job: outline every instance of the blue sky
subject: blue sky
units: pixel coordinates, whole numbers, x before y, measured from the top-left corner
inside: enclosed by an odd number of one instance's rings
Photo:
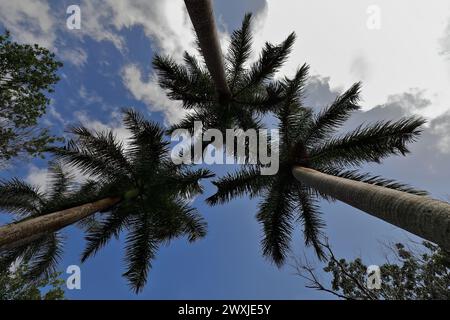
[[[307,88],[307,104],[318,109],[331,102],[338,93],[355,81],[364,80],[364,110],[351,119],[346,130],[362,122],[396,118],[414,113],[426,116],[429,120],[422,139],[412,147],[412,154],[406,158],[387,159],[382,166],[367,166],[368,171],[397,179],[428,190],[437,198],[444,199],[449,195],[450,131],[450,98],[446,91],[450,81],[450,64],[448,60],[450,49],[450,5],[443,0],[422,9],[414,0],[395,7],[387,1],[378,1],[383,14],[382,29],[377,33],[368,31],[366,25],[368,2],[346,0],[339,7],[331,1],[318,1],[316,5],[302,1],[282,1],[278,6],[272,1],[215,0],[214,6],[224,44],[230,32],[239,26],[245,12],[254,12],[256,16],[255,53],[266,39],[278,43],[291,31],[296,31],[299,39],[290,60],[280,74],[289,74],[306,61],[312,65],[312,77]],[[155,53],[169,54],[178,59],[184,49],[194,48],[192,31],[181,0],[159,1],[80,1],[82,13],[82,30],[65,29],[66,9],[73,1],[16,0],[0,0],[0,26],[9,28],[17,41],[40,43],[52,49],[65,64],[60,71],[61,78],[52,97],[52,104],[41,124],[50,127],[55,134],[64,135],[67,125],[80,122],[91,128],[99,129],[112,128],[119,137],[127,137],[120,123],[120,108],[133,107],[164,125],[177,120],[181,115],[179,105],[168,100],[155,84],[151,62]],[[209,223],[207,238],[191,245],[184,239],[173,241],[169,246],[161,248],[151,271],[146,289],[139,295],[133,294],[122,277],[123,239],[112,241],[94,258],[82,265],[82,291],[66,291],[69,299],[327,299],[328,295],[308,289],[290,266],[279,269],[262,257],[259,242],[262,236],[260,227],[255,218],[257,200],[240,199],[223,206],[210,208],[202,200],[215,191],[210,182],[205,182],[205,195],[196,199],[195,204]],[[385,255],[380,242],[418,240],[414,236],[341,203],[330,203],[323,201],[321,205],[327,234],[337,255],[352,258],[360,255],[370,264],[383,264]],[[33,160],[29,162],[17,162],[0,173],[1,178],[17,176],[37,184],[45,184],[46,160]],[[75,227],[64,231],[67,238],[60,270],[78,262],[84,243],[82,234]],[[293,240],[293,254],[313,258],[312,251],[303,249],[300,225]],[[220,176],[231,168],[214,165],[213,170]],[[413,42],[409,31],[412,27],[417,40]]]

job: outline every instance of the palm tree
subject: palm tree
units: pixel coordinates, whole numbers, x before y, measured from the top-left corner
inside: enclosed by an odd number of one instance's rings
[[[217,89],[217,93],[221,100],[227,100],[232,96],[226,80],[226,77],[221,49],[217,31],[215,26],[215,22],[211,0],[185,0],[185,4],[196,32],[199,46],[210,74]]]
[[[0,187],[0,208],[26,219],[0,228],[1,244],[11,246],[1,254],[5,266],[24,256],[38,261],[39,269],[31,275],[41,276],[57,263],[58,257],[60,251],[56,241],[59,230],[76,222],[91,218],[96,213],[103,213],[95,222],[87,228],[87,246],[82,257],[83,261],[92,256],[113,237],[118,237],[122,231],[127,230],[125,259],[127,271],[123,274],[136,292],[140,291],[146,283],[148,271],[160,245],[180,236],[187,236],[189,241],[194,241],[204,236],[206,232],[206,223],[190,204],[192,197],[203,192],[198,180],[214,176],[205,169],[193,170],[186,165],[174,165],[168,154],[168,142],[163,140],[164,132],[158,125],[147,121],[134,111],[126,110],[124,119],[124,123],[132,135],[127,146],[117,140],[112,132],[95,132],[82,127],[74,127],[70,130],[76,135],[76,139],[70,141],[66,147],[52,150],[58,161],[77,168],[91,178],[77,189],[70,188],[70,180],[61,170],[57,171],[57,178],[52,183],[52,192],[45,196],[35,188],[17,180],[2,183]],[[20,241],[18,246],[13,246],[11,240]],[[29,240],[35,240],[31,243],[25,243]],[[7,244],[5,238],[11,241]]]
[[[283,64],[290,52],[295,40],[295,33],[290,34],[285,41],[278,45],[266,43],[258,60],[250,66],[246,65],[250,57],[252,41],[251,29],[251,15],[247,14],[244,19],[241,28],[232,34],[229,49],[226,58],[226,70],[225,75],[227,84],[231,93],[228,98],[224,99],[224,95],[217,97],[215,76],[209,73],[205,69],[193,55],[185,53],[184,59],[185,65],[178,65],[171,57],[156,56],[153,64],[158,73],[160,85],[167,90],[169,97],[174,100],[179,100],[183,102],[183,107],[190,111],[184,120],[172,127],[169,131],[173,131],[177,129],[188,129],[192,131],[194,122],[201,121],[205,130],[209,128],[218,129],[224,131],[236,127],[244,130],[260,128],[260,116],[271,110],[284,99],[279,88],[271,80],[274,75]],[[189,3],[204,3],[204,1],[185,1]],[[202,50],[207,65],[209,60]]]
[[[420,126],[424,124],[424,120],[420,118],[405,118],[395,122],[389,121],[360,126],[353,131],[337,137],[336,132],[352,113],[360,108],[358,104],[360,88],[359,82],[341,95],[327,108],[315,116],[310,108],[302,107],[301,100],[309,66],[304,65],[298,71],[293,79],[284,79],[279,83],[287,97],[283,106],[274,112],[279,120],[280,140],[279,154],[280,158],[280,170],[275,176],[261,176],[259,166],[246,166],[237,172],[229,174],[214,183],[218,189],[216,194],[206,200],[209,204],[216,205],[229,201],[235,197],[247,194],[251,197],[262,196],[257,218],[262,223],[265,235],[262,244],[264,255],[271,258],[277,265],[282,265],[287,255],[295,222],[302,221],[304,228],[305,245],[313,245],[319,257],[323,257],[321,242],[323,222],[318,211],[318,198],[322,197],[330,200],[337,199],[431,241],[449,247],[450,205],[424,196],[425,192],[419,191],[397,182],[368,174],[359,172],[355,169],[366,163],[374,162],[378,163],[388,156],[408,153],[407,144],[414,141],[420,133]]]

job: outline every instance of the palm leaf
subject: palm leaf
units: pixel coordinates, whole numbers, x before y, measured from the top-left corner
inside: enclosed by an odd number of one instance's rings
[[[0,181],[0,209],[10,213],[12,213],[22,218],[38,213],[39,208],[42,204],[44,199],[38,188],[17,179],[13,179],[9,181]]]
[[[378,162],[382,159],[392,155],[404,155],[409,152],[407,146],[408,143],[415,141],[421,132],[420,126],[424,124],[425,120],[421,118],[412,117],[393,122],[389,121],[385,122],[380,122],[367,126],[361,126],[350,133],[342,137],[332,139],[326,142],[320,147],[312,151],[310,156],[311,160],[314,164],[319,166],[325,162],[329,165],[346,166],[351,165],[356,166],[368,162]]]
[[[263,224],[264,236],[262,241],[263,255],[271,259],[279,267],[283,264],[288,254],[290,246],[293,227],[292,228],[293,211],[295,207],[295,199],[289,189],[289,186],[278,178],[277,180],[266,193],[263,200],[260,204],[257,216],[258,221]]]
[[[38,279],[42,277],[46,277],[55,272],[60,259],[61,259],[62,249],[62,237],[56,232],[49,235],[47,235],[36,249],[36,252],[29,256],[27,256],[25,260],[28,261],[28,268],[25,277],[29,279]]]
[[[260,169],[250,166],[233,173],[229,173],[225,176],[212,183],[218,188],[217,193],[205,200],[209,205],[213,205],[223,204],[230,201],[234,198],[248,194],[250,198],[260,195],[270,181],[270,177],[261,175]]]
[[[70,188],[73,183],[74,176],[65,171],[60,163],[55,162],[50,164],[49,170],[49,174],[50,178],[49,183],[48,198],[52,201],[57,201],[63,198],[70,190]]]
[[[320,214],[317,202],[313,197],[308,191],[307,189],[297,184],[297,192],[299,203],[299,219],[302,223],[304,227],[304,234],[305,244],[308,246],[312,245],[319,259],[325,259],[325,254],[322,246],[322,242],[323,234],[321,230],[325,225],[323,221],[320,217]]]

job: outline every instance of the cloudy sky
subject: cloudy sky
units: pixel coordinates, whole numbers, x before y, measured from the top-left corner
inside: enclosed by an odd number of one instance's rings
[[[449,196],[450,126],[450,2],[446,0],[421,1],[417,0],[344,0],[340,1],[322,0],[215,0],[214,5],[222,43],[226,49],[230,31],[238,27],[245,12],[254,12],[254,60],[265,41],[279,43],[293,30],[299,36],[291,56],[279,75],[292,75],[298,66],[306,62],[310,64],[312,75],[308,86],[306,103],[317,110],[332,102],[335,96],[357,81],[363,81],[363,112],[356,114],[348,123],[347,130],[363,122],[398,118],[416,113],[429,119],[422,138],[411,149],[413,153],[406,158],[387,159],[382,166],[367,166],[367,170],[403,181],[428,190],[437,198],[445,199]],[[148,117],[165,125],[176,122],[184,115],[179,104],[169,100],[157,85],[151,63],[154,53],[167,54],[180,60],[184,50],[195,48],[192,27],[181,0],[84,0],[80,1],[0,0],[0,28],[10,30],[15,40],[30,43],[38,43],[54,51],[65,64],[60,73],[62,79],[57,87],[47,114],[42,120],[43,125],[51,127],[54,133],[63,135],[66,126],[77,121],[96,129],[113,128],[122,139],[127,135],[120,122],[120,108],[133,107],[145,113]],[[289,298],[325,298],[329,296],[305,289],[302,281],[294,276],[292,268],[277,269],[261,257],[259,248],[260,228],[254,218],[257,201],[239,200],[222,207],[210,208],[204,205],[202,196],[194,202],[209,222],[209,236],[197,244],[189,245],[182,239],[161,250],[144,293],[137,297],[131,293],[122,277],[121,240],[113,242],[93,259],[82,266],[82,291],[67,292],[69,298]],[[411,235],[343,204],[323,202],[322,209],[327,225],[327,233],[337,254],[347,257],[361,256],[374,265],[383,263],[383,253],[379,242],[415,239]],[[17,176],[45,187],[47,161],[35,160],[29,163],[17,163],[0,173],[1,178]],[[67,231],[67,246],[60,268],[79,263],[79,255],[83,246],[82,236],[75,228]],[[72,4],[79,4],[82,16],[81,30],[69,30],[66,26],[66,8]],[[300,236],[295,237],[295,254],[304,254]],[[206,196],[215,189],[207,182]],[[216,167],[218,174],[223,174],[228,168]]]

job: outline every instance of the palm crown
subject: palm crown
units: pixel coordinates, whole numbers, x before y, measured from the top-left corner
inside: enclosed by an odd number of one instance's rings
[[[53,162],[49,167],[48,172],[49,179],[47,188],[45,192],[38,187],[16,179],[9,181],[2,181],[0,185],[0,193],[3,195],[0,199],[0,209],[7,211],[22,221],[49,214],[53,212],[80,205],[96,198],[94,191],[95,185],[90,183],[85,184],[81,188],[74,180],[74,176],[70,174],[62,168],[61,164],[57,162]],[[42,276],[47,276],[54,272],[59,260],[63,247],[63,237],[60,231],[46,234],[36,234],[32,242],[3,252],[0,257],[0,264],[3,268],[7,268],[13,263],[19,259],[30,262],[24,276],[29,279],[33,280]],[[94,219],[86,219],[80,222],[80,226],[89,228]]]
[[[0,207],[21,214],[35,212],[40,215],[73,206],[72,198],[80,200],[93,200],[105,197],[120,197],[120,202],[110,208],[93,224],[87,228],[87,246],[82,257],[83,261],[93,255],[113,237],[118,237],[122,230],[127,230],[125,259],[127,271],[123,274],[136,292],[140,291],[146,283],[148,271],[160,245],[180,236],[187,236],[189,241],[194,241],[206,235],[206,223],[190,204],[191,197],[203,192],[198,180],[211,177],[211,173],[204,169],[192,170],[186,165],[174,165],[168,154],[168,143],[163,138],[163,131],[159,126],[144,119],[132,110],[125,111],[124,124],[132,134],[127,146],[117,140],[112,132],[95,132],[82,127],[74,127],[71,131],[77,138],[70,141],[66,147],[53,150],[58,160],[66,164],[77,168],[91,178],[77,190],[72,192],[73,196],[62,197],[55,205],[53,193],[41,204],[43,197],[32,188],[16,181],[3,184],[1,190],[21,191],[17,199],[9,199],[3,198]],[[47,250],[44,255],[37,251],[38,259],[52,259],[51,263],[42,264],[42,272],[54,264],[60,251]],[[34,243],[14,250],[8,253],[11,259],[33,251],[38,244]],[[52,185],[52,189],[58,190],[54,194],[64,193],[67,189],[62,187],[66,182],[61,173]],[[56,239],[57,233],[43,237]],[[27,197],[31,201],[19,201]],[[30,191],[24,193],[19,188]]]
[[[240,29],[233,32],[228,52],[225,57],[226,65],[226,79],[231,92],[231,97],[222,97],[217,94],[214,82],[205,68],[192,55],[185,53],[184,59],[185,65],[179,65],[172,59],[168,57],[157,56],[154,60],[153,64],[158,73],[160,85],[167,90],[169,97],[174,100],[181,100],[184,108],[190,111],[184,120],[172,127],[170,131],[181,128],[192,130],[194,121],[201,121],[205,129],[212,128],[222,130],[238,127],[245,130],[260,127],[260,116],[272,109],[283,100],[279,88],[273,85],[271,79],[284,62],[289,54],[295,39],[295,33],[290,34],[285,41],[278,45],[266,43],[258,60],[249,67],[246,66],[251,54],[252,37],[251,32],[251,15],[247,13]]]
[[[336,132],[352,113],[360,108],[358,104],[360,87],[359,82],[341,95],[327,108],[315,115],[310,108],[302,107],[302,95],[308,72],[308,66],[304,65],[297,72],[293,79],[286,78],[277,83],[287,98],[284,103],[274,112],[279,121],[280,141],[279,153],[280,157],[280,170],[275,176],[262,176],[258,166],[246,166],[237,172],[229,174],[214,183],[218,188],[217,193],[206,200],[212,205],[223,203],[247,193],[250,197],[263,196],[256,219],[262,223],[265,235],[262,242],[263,254],[272,259],[278,266],[282,265],[289,251],[291,237],[295,221],[303,222],[305,243],[314,247],[319,257],[323,257],[321,242],[323,222],[320,217],[317,203],[320,196],[329,199],[327,195],[318,192],[295,178],[292,173],[293,166],[309,167],[328,174],[418,194],[425,193],[396,182],[356,171],[355,168],[369,162],[378,162],[387,156],[408,153],[407,143],[412,142],[420,132],[419,128],[425,121],[419,118],[402,119],[396,122],[380,122],[360,127],[342,136],[336,136]]]

